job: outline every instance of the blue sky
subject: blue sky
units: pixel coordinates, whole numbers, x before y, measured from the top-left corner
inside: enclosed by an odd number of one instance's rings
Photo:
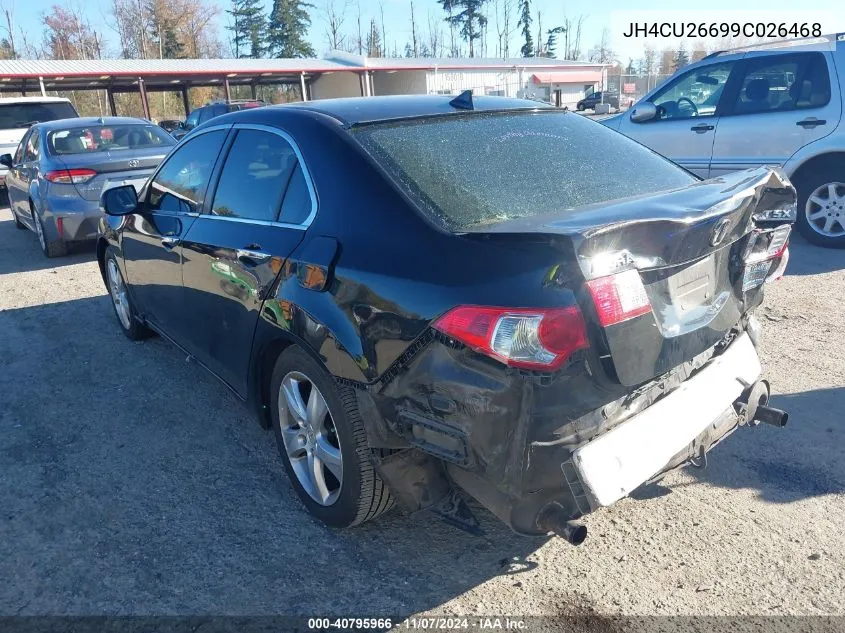
[[[532,0],[534,18],[541,10],[544,30],[560,24],[566,14],[570,16],[585,15],[581,49],[588,50],[599,41],[604,28],[610,28],[612,48],[624,64],[629,57],[638,58],[641,54],[644,42],[628,40],[622,37],[623,25],[632,19],[643,21],[666,20],[669,15],[685,21],[706,22],[729,19],[740,21],[793,21],[808,22],[821,15],[824,32],[845,31],[845,12],[836,9],[842,0],[807,0],[799,9],[795,0],[742,0],[743,13],[736,13],[737,0],[708,0],[705,10],[687,10],[680,14],[668,12],[677,10],[681,4],[675,0],[641,0],[635,4],[621,0],[607,0],[603,2],[564,2],[560,0]],[[41,17],[57,0],[0,0],[5,5],[13,4],[17,29],[23,29],[30,41],[39,40],[42,32]],[[411,33],[409,0],[383,0],[388,46],[392,49],[394,43],[402,50]],[[79,6],[84,5],[93,26],[105,34],[111,52],[116,52],[116,34],[108,25],[110,0],[70,0]],[[313,0],[310,39],[319,55],[327,50],[327,39],[325,33],[325,0]],[[428,15],[435,19],[442,19],[443,14],[436,0],[414,0],[415,10],[419,30],[426,34]],[[336,8],[348,2],[344,30],[351,36],[355,32],[358,0],[334,0]],[[373,16],[379,19],[379,0],[360,0],[363,23]],[[493,0],[489,2],[488,14],[490,22],[488,48],[492,55],[495,51],[495,25],[493,17]],[[678,44],[676,40],[650,40],[657,49]],[[517,54],[519,47],[519,34],[515,32],[511,40],[511,52]],[[223,30],[227,16],[221,12],[218,22],[223,38],[229,34]],[[228,6],[227,0],[217,0],[222,10]],[[444,22],[443,31],[446,37],[448,30]],[[265,0],[268,7],[273,0]],[[59,0],[59,5],[68,0]]]

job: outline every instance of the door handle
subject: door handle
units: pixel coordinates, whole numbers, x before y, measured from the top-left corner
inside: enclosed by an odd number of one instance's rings
[[[714,126],[709,124],[699,124],[689,128],[693,131],[700,134],[714,129]]]
[[[796,125],[803,127],[805,129],[811,129],[817,126],[826,124],[826,120],[820,119],[814,117],[810,117],[797,122],[796,121]]]
[[[168,250],[171,250],[179,243],[180,239],[178,236],[162,236],[161,239],[161,243],[164,248]]]
[[[271,258],[271,254],[259,250],[245,249],[236,249],[236,258],[242,263],[249,266],[255,266],[265,262]]]

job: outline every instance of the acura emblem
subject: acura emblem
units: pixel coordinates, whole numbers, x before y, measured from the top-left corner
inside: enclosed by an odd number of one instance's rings
[[[135,168],[139,166],[139,160],[133,159],[132,159],[128,161],[128,166],[132,168]]]
[[[715,224],[711,231],[710,242],[710,246],[717,246],[724,240],[727,235],[731,225],[731,220],[727,218],[723,218]]]

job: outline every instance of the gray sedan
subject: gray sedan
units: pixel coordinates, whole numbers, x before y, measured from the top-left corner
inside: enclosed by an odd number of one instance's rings
[[[98,222],[102,214],[99,203],[102,190],[131,183],[139,190],[176,141],[162,129],[147,121],[126,117],[64,119],[33,125],[23,138],[14,155],[6,154],[0,156],[0,163],[10,169],[6,179],[10,207],[17,227],[33,230],[37,235],[42,249],[47,257],[64,256],[70,243],[96,239]]]

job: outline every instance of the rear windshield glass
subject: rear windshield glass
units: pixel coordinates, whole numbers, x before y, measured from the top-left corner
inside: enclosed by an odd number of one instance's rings
[[[522,217],[562,212],[594,203],[682,187],[696,180],[691,174],[628,138],[577,114],[555,110],[550,112],[496,113],[452,116],[388,124],[366,125],[354,130],[354,134],[375,159],[382,164],[437,222],[455,232]]]
[[[54,103],[21,103],[0,105],[0,129],[26,128],[35,123],[44,122],[67,118],[75,118],[77,114],[69,102],[56,102]]]
[[[48,146],[52,154],[57,155],[79,154],[96,152],[129,150],[172,146],[177,141],[158,126],[138,124],[110,125],[79,127],[53,131],[48,136]]]

